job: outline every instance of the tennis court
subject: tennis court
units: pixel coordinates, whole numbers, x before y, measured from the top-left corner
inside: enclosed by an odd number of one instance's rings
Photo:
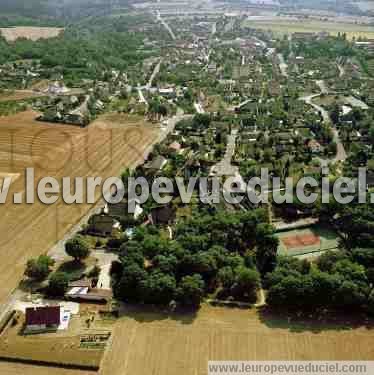
[[[278,253],[280,255],[287,255],[294,256],[317,252],[334,249],[337,247],[337,234],[332,230],[327,228],[323,228],[319,226],[315,226],[305,229],[297,229],[278,233],[279,242]]]

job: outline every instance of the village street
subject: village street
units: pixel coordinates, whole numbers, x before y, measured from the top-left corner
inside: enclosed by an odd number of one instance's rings
[[[231,164],[232,158],[235,152],[236,143],[236,139],[238,131],[235,129],[233,129],[230,135],[228,135],[226,151],[223,159],[212,167],[211,171],[211,175],[220,176],[218,177],[225,176],[235,176],[238,172],[238,168]]]
[[[166,29],[169,33],[173,40],[177,39],[176,38],[176,37],[172,30],[168,24],[166,22],[161,16],[161,15],[159,11],[157,11],[157,20],[161,22],[162,24]]]
[[[316,81],[317,85],[321,88],[321,93],[302,97],[299,99],[310,105],[318,111],[322,116],[325,123],[331,123],[331,119],[328,112],[322,107],[313,102],[313,99],[319,97],[324,93],[328,93],[328,90],[326,86],[324,81]],[[334,127],[332,127],[333,139],[337,146],[337,152],[334,158],[329,160],[320,158],[317,159],[320,161],[322,167],[328,166],[329,162],[335,163],[346,160],[347,156],[343,143],[341,141],[338,130]]]

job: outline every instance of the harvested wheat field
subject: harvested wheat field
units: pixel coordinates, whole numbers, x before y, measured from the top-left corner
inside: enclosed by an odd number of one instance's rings
[[[108,115],[100,118],[86,128],[37,122],[38,113],[30,111],[7,117],[0,117],[0,176],[10,174],[15,181],[11,187],[6,204],[0,204],[0,214],[2,218],[0,225],[0,251],[2,255],[2,261],[0,265],[0,303],[4,302],[21,279],[26,263],[29,258],[45,252],[85,215],[92,205],[84,204],[68,205],[61,203],[61,199],[54,205],[46,206],[35,199],[35,204],[13,204],[13,192],[25,192],[25,167],[35,167],[35,181],[46,176],[55,177],[58,181],[62,176],[75,177],[101,177],[118,176],[125,167],[134,166],[143,161],[148,149],[158,140],[159,130],[153,126],[144,123],[143,118],[121,115]],[[99,200],[102,190],[98,188],[94,199]]]
[[[263,312],[254,310],[231,309],[204,305],[196,316],[170,316],[150,312],[127,310],[115,329],[112,345],[104,357],[99,375],[124,375],[128,374],[145,375],[202,375],[207,373],[207,360],[372,360],[374,356],[374,329],[368,329],[358,323],[344,320],[326,323],[296,322],[284,316],[280,318],[269,316]],[[348,330],[343,327],[358,327]]]
[[[0,362],[0,374],[5,375],[66,375],[94,375],[97,373],[90,371],[85,371],[68,369],[58,368],[54,368],[43,366],[38,366],[30,365],[15,363],[4,362]]]
[[[5,39],[9,42],[12,42],[20,38],[25,38],[34,41],[41,39],[46,39],[56,37],[64,30],[63,28],[47,27],[25,27],[21,26],[23,27],[18,27],[0,28],[0,32]]]

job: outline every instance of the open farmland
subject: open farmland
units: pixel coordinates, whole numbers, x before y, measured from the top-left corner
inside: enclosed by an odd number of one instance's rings
[[[289,34],[297,32],[305,32],[316,33],[324,31],[328,32],[333,35],[337,35],[339,33],[346,33],[349,39],[361,37],[374,38],[374,27],[367,25],[362,25],[350,23],[336,22],[327,22],[315,20],[308,20],[286,19],[273,17],[272,19],[262,20],[261,19],[247,20],[244,22],[244,26],[257,29],[270,30],[277,34]]]
[[[275,318],[254,310],[244,310],[212,307],[204,305],[196,316],[170,316],[149,312],[126,311],[125,315],[114,330],[114,335],[112,345],[103,360],[100,375],[115,375],[132,374],[141,375],[152,374],[175,375],[202,375],[207,373],[207,360],[371,360],[374,356],[374,330],[359,325],[355,328],[345,330],[346,326],[355,327],[355,323],[342,321],[331,323],[292,322],[288,317]]]
[[[95,373],[91,371],[73,370],[72,369],[54,368],[43,366],[29,365],[25,364],[4,362],[0,362],[0,373],[4,375],[52,375],[50,374],[57,375],[94,375]]]
[[[21,192],[25,190],[24,173],[25,167],[35,167],[35,180],[38,181],[41,177],[50,176],[59,179],[64,176],[76,177],[99,176],[103,178],[118,175],[123,168],[142,162],[147,150],[158,139],[158,130],[153,126],[145,124],[142,117],[130,117],[122,115],[109,115],[100,118],[85,129],[72,126],[41,123],[34,120],[39,114],[35,112],[28,111],[7,117],[0,117],[0,170],[2,178],[9,173],[15,181],[11,187],[7,202],[0,206],[1,216],[5,219],[0,222],[1,239],[0,250],[3,257],[0,267],[0,303],[4,302],[21,279],[26,262],[29,258],[45,252],[87,213],[93,205],[81,204],[68,205],[61,203],[61,199],[53,206],[46,206],[35,199],[35,204],[12,204],[13,192]],[[100,199],[100,191],[98,187],[95,198]]]
[[[25,38],[34,41],[41,39],[46,39],[56,37],[64,30],[63,28],[45,27],[11,27],[9,28],[0,28],[0,32],[5,39],[9,42],[12,42],[20,38]]]

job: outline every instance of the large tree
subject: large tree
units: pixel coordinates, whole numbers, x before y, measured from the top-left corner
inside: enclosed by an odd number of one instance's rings
[[[80,235],[77,235],[73,238],[68,240],[65,245],[65,250],[68,255],[72,257],[77,261],[81,261],[89,256],[90,252],[89,244],[87,242],[84,237]]]
[[[51,275],[51,276],[49,280],[48,290],[48,294],[51,296],[63,296],[67,290],[69,281],[68,275],[66,273],[62,272],[56,272]]]

